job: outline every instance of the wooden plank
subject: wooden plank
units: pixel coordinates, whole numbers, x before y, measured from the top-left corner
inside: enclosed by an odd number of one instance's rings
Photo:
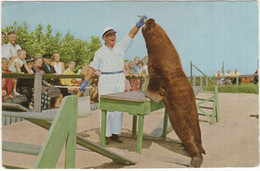
[[[45,112],[47,113],[35,112],[20,112],[6,111],[2,111],[2,116],[11,117],[18,117],[28,119],[26,118],[33,119],[38,119],[47,120],[51,121],[54,120],[56,114],[55,112],[53,113],[49,113]]]
[[[132,165],[136,164],[135,162],[131,161],[131,160],[124,157],[111,151],[110,150],[103,147],[98,144],[95,143],[79,135],[77,135],[77,144],[81,145],[81,146],[89,149],[102,155],[111,159],[116,162],[124,164]],[[47,121],[43,120],[29,119],[25,119],[43,128],[48,130],[50,127],[51,123]]]
[[[145,96],[145,92],[143,91],[130,91],[128,92],[115,93],[104,95],[102,95],[101,98],[116,100],[127,101],[139,102],[143,102],[150,101],[150,99],[146,97]]]
[[[2,141],[2,149],[3,151],[7,151],[11,152],[27,154],[34,155],[38,155],[41,149],[41,146],[39,145],[26,144],[22,143],[12,142],[6,141]]]
[[[10,110],[14,111],[15,110],[27,112],[28,110],[28,112],[31,111],[31,110],[20,105],[19,104],[9,103],[4,102],[3,104],[2,102],[2,110]]]

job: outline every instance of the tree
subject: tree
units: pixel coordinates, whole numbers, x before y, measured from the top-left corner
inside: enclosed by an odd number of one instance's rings
[[[26,22],[19,26],[16,21],[14,24],[6,27],[2,30],[7,33],[14,31],[16,34],[18,39],[17,42],[27,53],[27,57],[31,57],[36,54],[40,54],[42,55],[47,53],[52,54],[56,52],[60,53],[61,59],[65,64],[73,60],[76,64],[75,70],[81,68],[84,63],[90,63],[93,59],[95,51],[101,47],[101,42],[99,38],[91,35],[91,42],[84,41],[79,39],[75,39],[73,35],[69,31],[63,38],[59,31],[54,36],[52,33],[52,27],[49,23],[47,26],[45,32],[43,32],[44,28],[42,24],[38,24],[34,31],[30,32],[29,31],[28,27]],[[7,40],[4,42],[7,43]]]

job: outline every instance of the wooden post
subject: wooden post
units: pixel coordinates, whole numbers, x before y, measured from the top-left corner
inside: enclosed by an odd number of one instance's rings
[[[146,76],[142,82],[142,80],[141,78],[142,83],[142,87],[141,90],[144,91],[146,90]]]
[[[200,76],[200,87],[204,86],[203,85],[203,78],[204,77]]]
[[[190,63],[190,78],[192,78],[192,60]]]
[[[236,76],[236,84],[238,87],[239,83],[239,78],[240,77]]]
[[[208,77],[206,77],[206,86],[208,86]]]
[[[196,86],[196,76],[193,76],[193,86]]]
[[[34,84],[34,106],[33,111],[38,112],[42,111],[41,110],[41,97],[42,81],[42,74],[40,73],[35,73]]]

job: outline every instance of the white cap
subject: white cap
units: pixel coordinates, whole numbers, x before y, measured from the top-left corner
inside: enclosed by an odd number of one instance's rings
[[[107,34],[112,32],[115,33],[117,32],[110,26],[106,26],[108,27],[105,27],[104,31],[102,33],[102,37]]]

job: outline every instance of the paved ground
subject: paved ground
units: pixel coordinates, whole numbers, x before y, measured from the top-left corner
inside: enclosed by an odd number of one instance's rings
[[[255,169],[259,166],[259,119],[253,116],[259,115],[259,96],[254,94],[241,94],[219,93],[220,118],[220,122],[213,125],[209,124],[209,119],[200,115],[203,146],[206,151],[202,168],[212,168],[249,167]],[[126,169],[141,168],[185,168],[190,160],[185,150],[181,145],[179,140],[174,131],[170,132],[167,136],[167,142],[160,139],[155,139],[148,136],[162,119],[164,110],[159,110],[145,117],[144,124],[144,134],[142,154],[136,154],[136,139],[131,138],[132,117],[128,114],[124,114],[122,136],[124,143],[120,144],[112,143],[107,146],[107,148],[136,162],[136,165],[128,166],[114,163],[111,159],[102,156],[87,149],[77,146],[76,156],[76,167],[84,169],[93,168],[97,169],[110,168],[122,168]],[[47,135],[47,131],[26,121],[25,121],[2,127],[2,139],[5,140],[41,145]],[[100,115],[98,110],[93,112],[89,117],[78,120],[78,133],[94,142],[99,143],[99,135]],[[32,168],[36,160],[35,156],[19,154],[8,152],[2,152],[2,160],[4,164],[15,165],[21,167]],[[64,168],[64,151],[57,165],[57,168]],[[207,97],[211,94],[205,93],[199,93],[198,97]]]

